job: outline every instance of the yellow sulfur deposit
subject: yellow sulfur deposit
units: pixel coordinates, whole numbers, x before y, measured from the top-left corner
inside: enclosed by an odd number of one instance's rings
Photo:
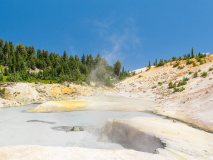
[[[50,101],[43,104],[39,105],[36,107],[28,111],[35,112],[51,112],[62,111],[66,111],[81,110],[87,108],[87,106],[91,104],[91,103],[84,100],[80,100],[76,101]]]

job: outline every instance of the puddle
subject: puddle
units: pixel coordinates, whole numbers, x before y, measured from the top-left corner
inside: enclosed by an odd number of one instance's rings
[[[122,142],[113,140],[111,141],[101,141],[100,136],[96,133],[98,133],[100,127],[105,124],[108,119],[126,119],[136,117],[161,117],[159,116],[142,112],[111,111],[100,111],[88,110],[65,112],[37,113],[27,112],[22,112],[34,108],[36,104],[24,106],[0,109],[0,135],[1,139],[0,146],[15,145],[33,145],[50,146],[73,147],[97,148],[100,149],[119,149],[131,148],[137,150],[141,150],[136,147],[129,145],[129,146]],[[130,141],[127,143],[131,144]]]
[[[50,122],[38,120],[29,120],[25,122],[37,122],[50,124],[55,124],[55,122]]]
[[[165,147],[165,145],[160,139],[156,137],[143,132],[137,129],[126,124],[120,123],[115,122],[117,123],[112,122],[105,125],[101,130],[100,137],[99,139],[106,142],[110,142],[117,143],[121,145],[125,148],[129,149],[133,149],[137,151],[140,151],[152,153],[156,153],[156,149]]]

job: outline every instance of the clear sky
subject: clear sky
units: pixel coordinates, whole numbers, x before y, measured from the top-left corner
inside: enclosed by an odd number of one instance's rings
[[[12,41],[15,45],[21,43],[28,46],[33,44],[36,49],[45,49],[51,52],[62,54],[65,49],[69,55],[74,55],[91,54],[95,57],[99,51],[100,55],[106,58],[111,65],[119,58],[126,69],[132,70],[144,67],[150,59],[152,64],[156,58],[170,59],[173,56],[179,56],[190,52],[193,46],[195,53],[202,52],[213,52],[213,0],[0,0],[0,37],[4,40]]]

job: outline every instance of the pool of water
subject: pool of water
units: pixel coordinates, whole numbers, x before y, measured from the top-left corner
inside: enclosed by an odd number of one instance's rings
[[[58,127],[65,126],[81,126],[97,128],[104,124],[108,119],[123,119],[137,117],[152,117],[158,115],[155,115],[143,112],[136,112],[114,111],[94,111],[88,110],[80,111],[64,112],[42,113],[32,113],[27,111],[37,106],[39,104],[28,105],[19,107],[15,107],[5,108],[0,109],[0,146],[15,145],[33,145],[54,146],[58,146],[69,147],[73,146],[78,147],[94,148],[107,149],[124,149],[121,145],[114,143],[104,142],[98,141],[98,136],[92,132],[85,131],[73,132],[67,132],[63,130],[59,130],[53,129]]]

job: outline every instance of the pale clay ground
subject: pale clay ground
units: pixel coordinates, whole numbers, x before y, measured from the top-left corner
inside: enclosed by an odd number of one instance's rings
[[[174,68],[169,63],[165,66],[156,68],[154,66],[149,72],[144,71],[133,77],[126,79],[115,86],[115,91],[104,92],[104,94],[112,96],[117,95],[130,98],[135,98],[149,101],[144,101],[145,106],[142,107],[126,105],[125,110],[149,111],[175,118],[191,123],[201,128],[208,130],[213,131],[213,71],[208,71],[210,67],[213,67],[213,62],[208,62],[213,59],[213,54],[206,58],[208,63],[195,67],[188,65],[183,69]],[[213,134],[190,127],[182,123],[165,119],[141,117],[125,120],[109,121],[108,124],[113,125],[113,123],[120,123],[131,126],[148,134],[153,135],[161,139],[166,145],[166,149],[158,149],[156,154],[142,152],[138,152],[133,150],[113,150],[109,151],[96,149],[74,148],[31,146],[8,146],[0,148],[0,159],[34,159],[32,160],[60,159],[125,159],[129,160],[134,159],[194,159],[213,159]],[[22,104],[21,100],[24,96],[27,104],[34,101],[59,100],[70,100],[68,97],[74,93],[81,95],[87,95],[88,91],[92,96],[94,89],[89,89],[79,86],[78,87],[72,86],[67,87],[56,84],[54,89],[51,85],[34,85],[18,84],[10,88],[12,89],[7,95],[16,93],[17,95],[12,98],[0,99],[2,106],[18,105]],[[82,105],[83,108],[96,109],[98,105],[94,105],[94,103],[101,104],[102,109],[118,110],[122,110],[122,103],[112,102],[107,102],[101,103],[97,100],[80,100],[80,102],[87,103],[91,105]],[[183,87],[187,88],[182,92],[172,93],[174,89],[168,89],[168,85],[169,81],[176,82],[180,81],[184,77],[190,77],[189,83]],[[47,106],[54,106],[54,110],[65,106],[67,109],[67,104],[60,103],[52,101],[40,105],[40,109],[52,109]],[[190,70],[192,72],[198,71],[200,68],[199,77],[193,79],[193,74],[189,74]],[[200,77],[200,74],[205,71],[209,73],[206,78]],[[17,93],[17,90],[13,90],[15,87],[23,88]],[[23,86],[27,86],[28,95],[24,90]],[[157,82],[164,82],[160,87]],[[60,98],[67,94],[67,99]],[[100,90],[99,94],[103,94],[103,90]],[[116,107],[107,108],[112,105]],[[35,109],[34,111],[40,111]]]

